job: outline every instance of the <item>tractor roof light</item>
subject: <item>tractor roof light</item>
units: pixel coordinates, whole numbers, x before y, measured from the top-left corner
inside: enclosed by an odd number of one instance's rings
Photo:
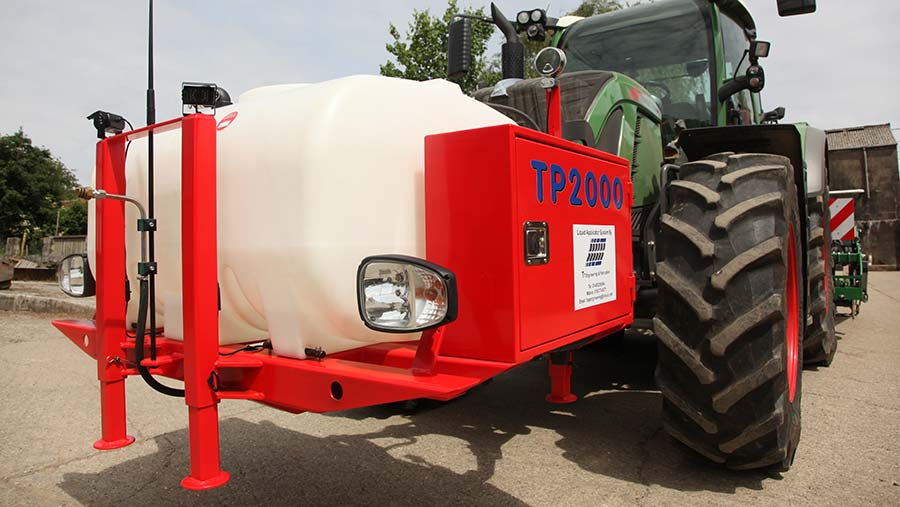
[[[189,114],[202,111],[205,112],[210,111],[214,114],[216,108],[232,104],[230,96],[226,90],[213,83],[182,82],[182,94],[183,114]]]
[[[457,313],[457,292],[455,275],[445,268],[418,258],[400,255],[381,255],[365,258],[360,265],[357,274],[357,294],[359,314],[366,326],[377,331],[397,333],[416,332],[446,324],[455,320]]]
[[[529,11],[520,11],[516,17],[516,22],[518,31],[524,31],[530,41],[542,41],[546,39],[546,29],[547,21],[546,12],[541,9],[536,9]]]
[[[750,49],[750,53],[753,57],[758,58],[763,58],[768,57],[771,45],[771,43],[766,41],[755,40],[751,42]]]

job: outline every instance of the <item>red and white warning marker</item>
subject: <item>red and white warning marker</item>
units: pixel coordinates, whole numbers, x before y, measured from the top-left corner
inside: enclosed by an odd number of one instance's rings
[[[855,227],[854,198],[844,198],[829,198],[829,208],[831,217],[830,224],[832,235],[832,239],[848,241],[855,239]]]

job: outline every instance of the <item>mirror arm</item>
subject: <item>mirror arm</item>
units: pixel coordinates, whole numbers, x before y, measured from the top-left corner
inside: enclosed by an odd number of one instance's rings
[[[740,76],[723,84],[718,90],[717,94],[720,103],[725,101],[733,95],[749,87],[749,82],[746,76]]]

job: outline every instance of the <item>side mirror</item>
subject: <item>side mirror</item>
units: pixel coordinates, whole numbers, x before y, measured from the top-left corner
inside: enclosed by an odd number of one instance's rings
[[[94,296],[96,292],[96,287],[94,278],[91,272],[86,254],[73,254],[62,259],[57,269],[57,276],[59,285],[63,292],[72,297],[87,297]]]
[[[567,59],[565,53],[561,50],[555,47],[545,47],[536,55],[533,63],[535,70],[544,77],[556,77],[562,73],[565,67]]]
[[[770,111],[763,113],[762,117],[761,122],[765,124],[773,124],[784,118],[785,114],[785,107],[778,107]]]
[[[448,42],[448,70],[447,74],[449,80],[457,83],[463,80],[471,68],[472,58],[472,28],[470,19],[463,18],[455,20],[449,25]]]
[[[765,77],[763,69],[759,64],[753,64],[748,67],[744,76],[741,76],[726,82],[718,90],[717,94],[720,102],[724,102],[733,95],[745,89],[749,90],[753,93],[758,93],[764,88],[765,82]]]
[[[777,4],[779,15],[783,17],[797,15],[812,13],[816,11],[816,0],[778,0]]]
[[[707,71],[709,67],[708,60],[704,59],[692,61],[686,63],[686,70],[689,76],[694,78],[698,77],[702,75]]]

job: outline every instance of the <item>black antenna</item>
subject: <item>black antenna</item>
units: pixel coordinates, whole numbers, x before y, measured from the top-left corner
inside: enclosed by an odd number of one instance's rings
[[[153,43],[153,0],[149,0],[149,20],[148,53],[148,75],[147,104],[146,116],[148,125],[155,123],[155,102],[154,79],[154,66]]]
[[[153,41],[153,0],[149,0],[148,71],[147,108],[146,114],[148,127],[156,122],[155,107]],[[150,272],[149,277],[148,297],[150,329],[150,360],[156,360],[156,323],[155,272]],[[154,205],[154,135],[152,129],[148,134],[148,217],[155,222]],[[149,240],[148,245],[148,260],[152,266],[155,262],[155,251],[154,228],[148,231]]]

